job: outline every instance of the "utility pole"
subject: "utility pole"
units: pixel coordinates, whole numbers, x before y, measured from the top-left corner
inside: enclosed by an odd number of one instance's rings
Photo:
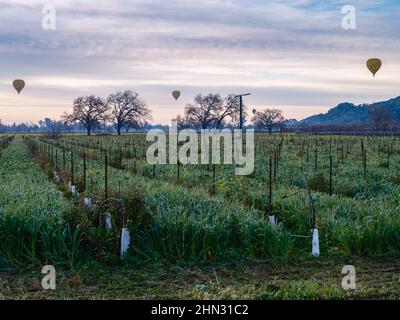
[[[242,131],[243,127],[243,97],[245,96],[249,96],[252,94],[250,93],[246,93],[248,94],[244,94],[236,95],[235,98],[239,97],[240,105],[240,128]]]

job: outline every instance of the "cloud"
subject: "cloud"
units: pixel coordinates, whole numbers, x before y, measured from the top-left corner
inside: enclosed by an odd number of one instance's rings
[[[166,98],[171,88],[185,88],[192,94],[208,91],[232,92],[241,88],[259,94],[251,98],[254,104],[284,104],[289,112],[297,106],[331,107],[335,103],[352,97],[362,102],[375,97],[391,97],[400,83],[397,76],[400,66],[396,56],[399,48],[400,23],[396,15],[399,5],[394,1],[351,1],[357,9],[357,30],[346,31],[341,28],[341,9],[348,1],[326,2],[307,0],[293,2],[288,0],[268,1],[254,0],[206,1],[173,0],[169,1],[139,0],[96,0],[47,1],[0,0],[0,69],[0,90],[8,90],[13,77],[27,78],[27,89],[35,101],[45,98],[45,105],[52,103],[70,110],[72,98],[90,92],[103,96],[115,90],[130,89],[139,91],[156,112],[155,121],[167,123],[165,108],[159,113],[161,105],[168,105]],[[57,14],[57,29],[52,32],[41,29],[42,7],[46,4],[54,4]],[[380,56],[384,61],[384,67],[373,84],[364,65],[368,56]],[[15,105],[15,97],[11,95],[5,98],[0,109],[0,118],[5,119],[10,116],[4,112],[4,105]],[[21,114],[21,121],[32,119],[37,115]]]

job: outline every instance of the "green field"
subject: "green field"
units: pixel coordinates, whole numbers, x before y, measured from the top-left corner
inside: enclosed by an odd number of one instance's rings
[[[255,172],[245,177],[235,176],[233,165],[149,165],[145,158],[147,145],[144,134],[121,136],[68,136],[56,137],[34,136],[16,136],[11,143],[0,144],[0,267],[1,271],[0,298],[36,298],[40,297],[67,298],[200,298],[257,299],[398,298],[400,231],[399,199],[400,179],[400,140],[396,137],[323,136],[301,135],[256,135]],[[45,263],[57,266],[63,280],[59,290],[50,294],[38,289],[37,278],[41,268]],[[101,206],[106,197],[113,198],[124,207],[124,226],[130,230],[131,248],[121,259],[117,254],[122,219],[116,205]],[[361,284],[353,293],[341,289],[341,268],[347,264],[355,264]],[[319,229],[321,257],[312,257],[310,230],[315,227]],[[113,228],[107,231],[104,224],[106,210],[110,215]],[[85,208],[83,197],[90,197],[95,207]],[[276,215],[278,224],[272,227],[268,221],[270,215]],[[78,195],[70,191],[70,184],[77,186]],[[120,292],[114,292],[121,282],[125,284]]]

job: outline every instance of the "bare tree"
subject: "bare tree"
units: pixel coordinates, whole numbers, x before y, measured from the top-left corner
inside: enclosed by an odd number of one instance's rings
[[[184,117],[179,119],[182,126],[204,129],[211,128],[220,128],[225,124],[238,122],[240,105],[238,100],[234,95],[230,95],[223,100],[219,94],[210,94],[204,96],[200,94],[195,97],[193,104],[186,105],[185,110]]]
[[[193,104],[187,104],[185,108],[185,116],[184,114],[185,121],[188,125],[194,128],[199,128],[204,129],[208,128],[213,127],[217,119],[219,113],[222,108],[223,100],[219,94],[210,94],[205,97],[200,94],[195,97]]]
[[[374,130],[377,131],[382,130],[380,131],[385,131],[387,130],[389,126],[393,124],[393,115],[391,111],[385,108],[379,107],[374,106],[376,107],[371,107],[368,112],[370,121],[373,126]]]
[[[238,125],[240,120],[240,103],[239,98],[232,94],[225,98],[223,107],[220,113],[216,123],[216,128],[220,129],[224,124],[227,120],[229,124]],[[243,117],[245,118],[247,114],[246,113],[244,109],[243,111]]]
[[[178,130],[182,130],[186,129],[191,128],[191,125],[187,122],[186,118],[181,116],[182,115],[178,115],[175,120],[176,120],[177,124],[177,128]]]
[[[63,115],[63,120],[70,124],[79,123],[85,127],[87,131],[87,135],[90,135],[94,128],[102,124],[106,123],[109,117],[107,113],[108,107],[106,103],[102,98],[93,95],[85,97],[79,97],[74,100],[73,105],[73,113],[68,115]]]
[[[53,134],[57,134],[61,132],[64,128],[64,125],[62,121],[53,120],[47,117],[43,119],[45,120],[39,120],[38,123],[39,127],[42,132],[52,133]]]
[[[150,111],[146,105],[144,101],[139,98],[137,93],[133,93],[132,91],[127,90],[123,92],[118,92],[109,96],[107,100],[107,104],[111,111],[111,117],[114,122],[115,127],[119,136],[123,127],[133,127],[133,128],[142,126],[146,120],[150,119]]]
[[[284,120],[284,118],[282,114],[282,111],[277,109],[265,109],[265,110],[258,112],[256,112],[254,116],[253,121],[254,126],[258,129],[267,129],[271,135],[273,128],[281,124]]]

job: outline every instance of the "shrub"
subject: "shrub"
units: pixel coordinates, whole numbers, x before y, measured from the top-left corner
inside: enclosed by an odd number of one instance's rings
[[[323,172],[319,172],[312,174],[308,179],[307,186],[308,188],[314,191],[321,192],[325,192],[325,193],[329,192],[329,181],[327,181]]]

